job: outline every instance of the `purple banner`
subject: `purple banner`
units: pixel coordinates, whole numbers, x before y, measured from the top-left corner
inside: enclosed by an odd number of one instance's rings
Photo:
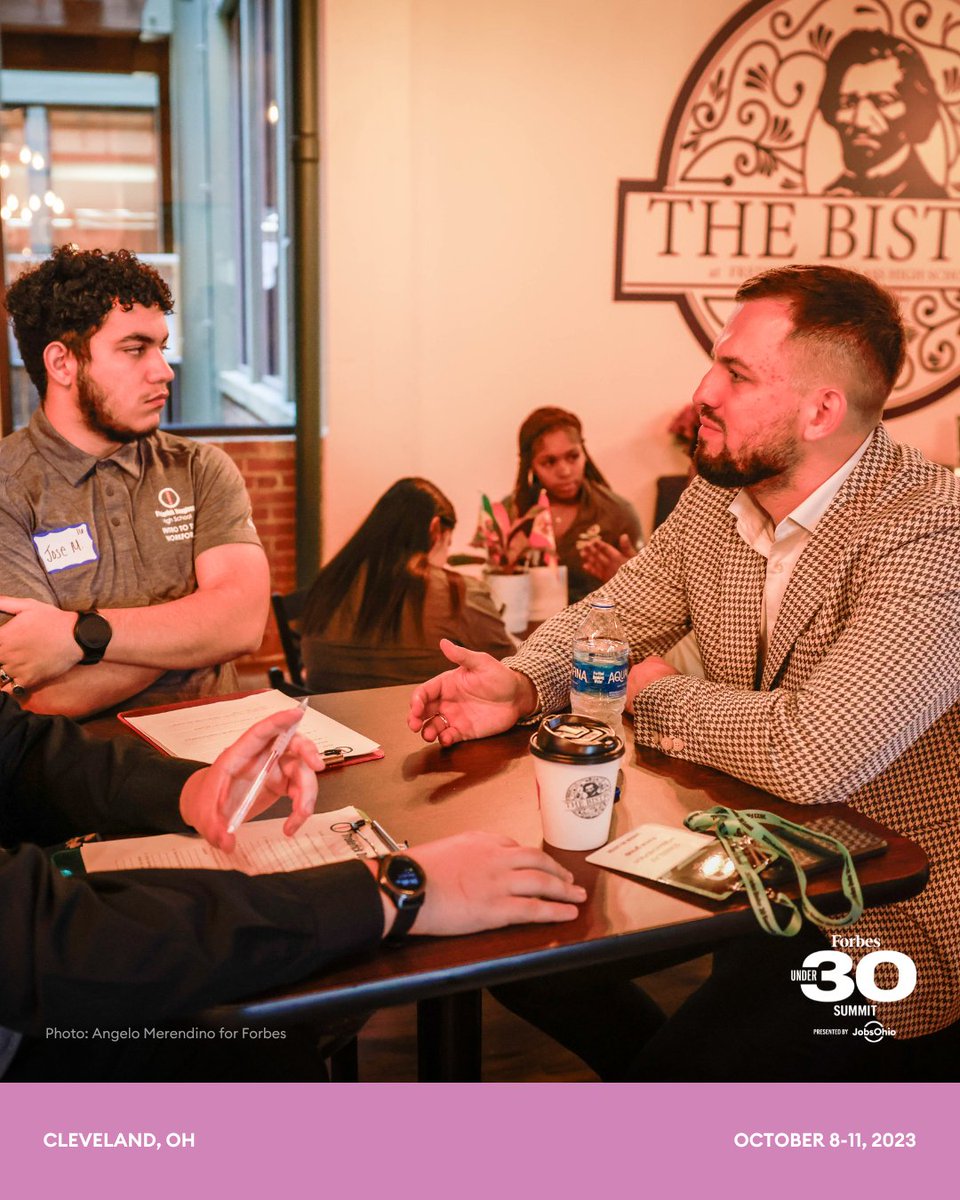
[[[419,1199],[460,1195],[527,1196],[741,1194],[746,1180],[765,1181],[780,1196],[806,1196],[821,1192],[892,1196],[916,1194],[918,1187],[953,1173],[957,1085],[640,1085],[550,1084],[426,1085],[404,1084],[318,1085],[24,1085],[0,1085],[0,1151],[5,1194],[174,1200],[215,1188],[234,1198],[269,1196],[286,1184],[307,1195],[389,1195],[393,1186]]]

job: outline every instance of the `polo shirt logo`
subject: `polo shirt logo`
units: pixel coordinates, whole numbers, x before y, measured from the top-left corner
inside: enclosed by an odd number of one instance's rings
[[[158,494],[158,501],[163,507],[155,510],[156,517],[160,519],[163,536],[168,543],[192,540],[194,536],[195,505],[181,505],[181,497],[173,487],[165,486]]]
[[[87,522],[77,525],[33,535],[33,540],[38,556],[46,571],[50,573],[96,561],[98,556]]]

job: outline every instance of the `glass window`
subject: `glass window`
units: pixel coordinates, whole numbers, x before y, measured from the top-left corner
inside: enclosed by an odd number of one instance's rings
[[[159,134],[156,109],[105,109],[29,104],[0,108],[0,215],[3,225],[7,281],[12,281],[22,270],[46,257],[55,247],[70,241],[85,249],[130,249],[159,269],[174,290],[177,284],[177,255],[162,253]],[[37,395],[25,372],[13,337],[9,339],[13,427],[24,425],[37,404]],[[175,382],[171,390],[171,410],[177,408],[178,390]],[[176,344],[179,321],[171,321],[172,338]],[[42,87],[41,73],[32,73],[34,87]],[[178,346],[174,344],[170,358],[177,369]]]
[[[49,240],[61,243],[66,237],[85,248],[97,246],[105,250],[124,248],[148,257],[162,252],[159,131],[156,111],[77,109],[46,109],[49,140],[49,184],[60,214],[52,220],[57,236]]]
[[[224,136],[231,132],[238,165],[236,197],[238,233],[236,275],[244,282],[240,292],[243,308],[235,341],[236,359],[222,367],[219,386],[236,404],[292,424],[295,416],[289,380],[289,243],[286,169],[281,149],[284,142],[287,109],[285,5],[269,0],[243,0],[226,23],[231,74],[230,85],[236,117],[232,130],[224,129]]]
[[[157,267],[170,284],[176,306],[171,322],[171,362],[177,372],[164,424],[186,430],[246,426],[291,428],[296,418],[289,375],[290,351],[287,194],[283,148],[287,105],[284,65],[287,5],[276,0],[241,0],[237,3],[176,5],[166,40],[151,30],[153,60],[161,64],[155,72],[108,67],[99,73],[76,72],[76,39],[62,29],[43,38],[50,69],[22,69],[8,58],[0,72],[0,211],[7,282],[58,245],[73,241],[84,248],[128,248]],[[14,428],[27,421],[36,401],[11,336],[9,383]]]

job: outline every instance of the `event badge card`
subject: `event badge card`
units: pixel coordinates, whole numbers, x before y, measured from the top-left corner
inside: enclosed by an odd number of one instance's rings
[[[54,864],[65,874],[157,868],[231,870],[253,875],[294,871],[359,858],[380,858],[395,849],[381,834],[380,827],[357,808],[350,806],[339,810],[311,815],[295,835],[289,837],[283,834],[284,818],[248,822],[237,830],[235,851],[229,855],[212,846],[197,835],[171,834],[88,843],[77,849],[57,852],[53,857]]]
[[[639,826],[586,857],[587,861],[609,869],[680,888],[716,899],[725,899],[738,890],[740,881],[734,865],[715,837],[683,828],[650,823]]]

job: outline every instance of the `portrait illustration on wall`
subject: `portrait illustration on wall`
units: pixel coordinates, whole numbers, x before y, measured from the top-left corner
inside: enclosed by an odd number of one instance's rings
[[[788,262],[832,263],[868,273],[899,294],[912,335],[908,360],[886,411],[889,417],[912,411],[942,397],[960,381],[960,45],[960,4],[955,0],[856,0],[754,0],[740,8],[709,42],[682,85],[667,121],[656,178],[620,180],[615,300],[676,302],[696,339],[708,350],[730,312],[737,285],[759,271]]]

